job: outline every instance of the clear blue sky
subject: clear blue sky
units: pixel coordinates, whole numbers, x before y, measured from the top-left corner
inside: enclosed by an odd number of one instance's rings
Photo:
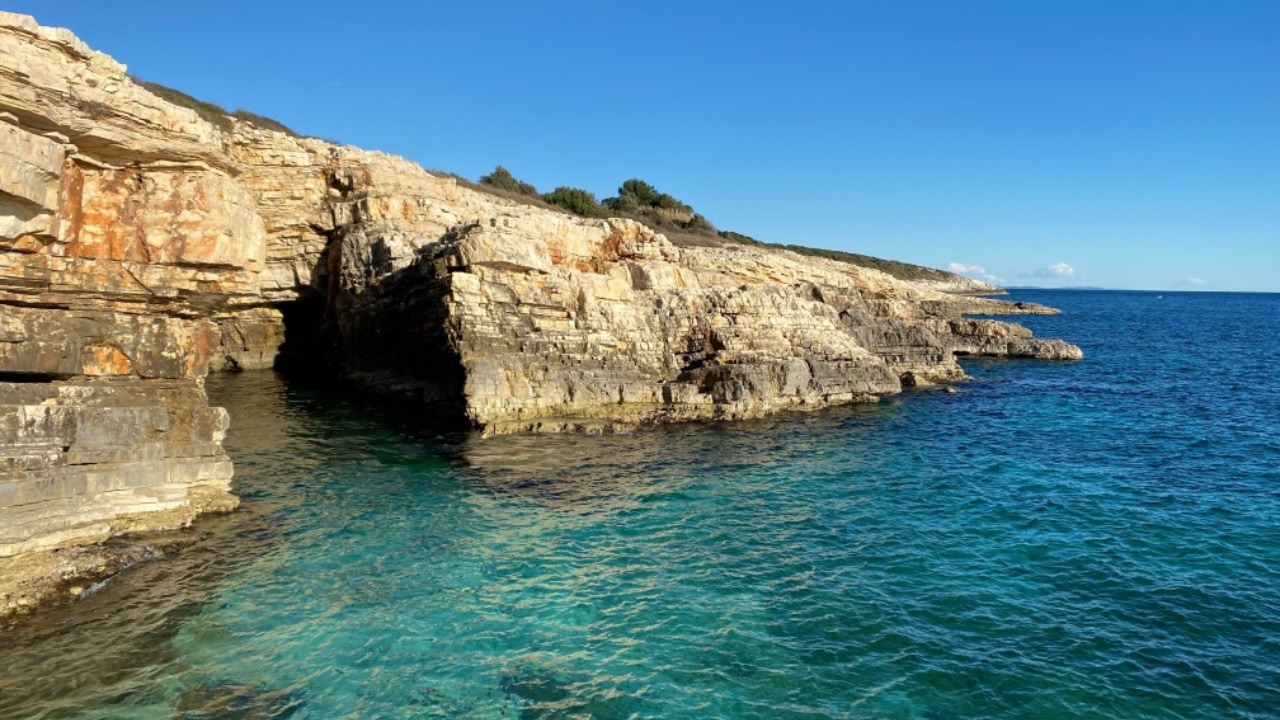
[[[273,116],[299,131],[404,155],[425,165],[476,178],[499,163],[543,189],[572,184],[608,197],[625,178],[640,177],[690,203],[719,226],[767,240],[849,250],[936,266],[975,266],[1009,284],[1280,291],[1280,2],[1269,0],[882,0],[671,2],[582,1],[522,2],[115,1],[2,0],[3,9],[34,14],[43,24],[66,26],[140,75],[223,105]]]

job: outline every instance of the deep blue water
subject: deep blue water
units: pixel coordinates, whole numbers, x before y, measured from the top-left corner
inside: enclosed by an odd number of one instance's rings
[[[763,422],[665,428],[612,437],[442,437],[262,372],[210,379],[210,392],[235,418],[228,442],[245,508],[201,525],[204,541],[168,559],[133,568],[78,604],[1,635],[0,718],[1113,718],[1277,718],[1280,706],[1280,295],[1019,291],[1013,297],[1061,306],[1061,316],[1023,319],[1040,335],[1063,337],[1084,346],[1083,363],[969,362],[973,379],[954,394],[921,390],[871,406],[781,416]]]

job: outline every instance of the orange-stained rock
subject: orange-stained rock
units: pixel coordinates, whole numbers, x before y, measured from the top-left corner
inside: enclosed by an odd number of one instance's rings
[[[202,380],[220,341],[211,316],[236,302],[260,300],[267,237],[255,196],[236,180],[227,133],[190,111],[164,101],[129,80],[122,65],[89,49],[67,31],[40,27],[27,17],[0,12],[0,579],[0,618],[29,606],[30,597],[13,597],[12,589],[57,587],[57,583],[26,585],[16,573],[42,564],[16,562],[62,546],[101,541],[114,534],[184,526],[198,513],[233,507],[230,463],[221,446],[227,423],[225,411],[208,407]]]
[[[127,355],[117,346],[108,344],[96,344],[82,348],[82,374],[89,376],[115,376],[130,375],[133,365]]]
[[[65,253],[68,257],[117,260],[163,265],[204,266],[243,271],[248,285],[263,268],[265,232],[252,197],[233,178],[211,171],[122,169],[102,170],[73,166],[66,171],[74,177],[62,199],[65,222],[60,224],[60,240],[67,244]]]

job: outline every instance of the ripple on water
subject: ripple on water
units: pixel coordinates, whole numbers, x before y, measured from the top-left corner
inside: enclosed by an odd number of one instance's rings
[[[1256,351],[1259,333],[1280,331],[1280,298],[1236,295],[1217,300],[1168,294],[1160,307],[1179,314],[1151,318],[1141,295],[1079,293],[1032,299],[1066,306],[1066,315],[1028,320],[1042,334],[1084,339],[1089,359],[1074,364],[971,363],[976,380],[956,394],[919,391],[881,404],[735,425],[666,428],[622,436],[477,438],[423,434],[406,418],[374,416],[321,391],[288,385],[269,373],[212,378],[209,389],[236,419],[228,439],[246,509],[205,525],[208,539],[170,559],[135,568],[79,604],[0,637],[7,672],[0,676],[0,716],[51,718],[1063,718],[1273,717],[1280,704],[1280,439],[1275,412],[1280,393],[1266,363],[1246,361],[1225,374],[1215,362]],[[1158,323],[1214,329],[1214,343],[1177,340]],[[1201,379],[1222,376],[1251,389],[1229,396]]]

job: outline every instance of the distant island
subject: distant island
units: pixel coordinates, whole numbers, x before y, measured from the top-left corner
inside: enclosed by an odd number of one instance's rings
[[[1106,290],[1125,291],[1124,289],[1114,288],[1108,288],[1093,286],[1069,286],[1053,287],[1022,285],[1006,285],[1004,289],[1011,290],[1080,290],[1099,291]]]

